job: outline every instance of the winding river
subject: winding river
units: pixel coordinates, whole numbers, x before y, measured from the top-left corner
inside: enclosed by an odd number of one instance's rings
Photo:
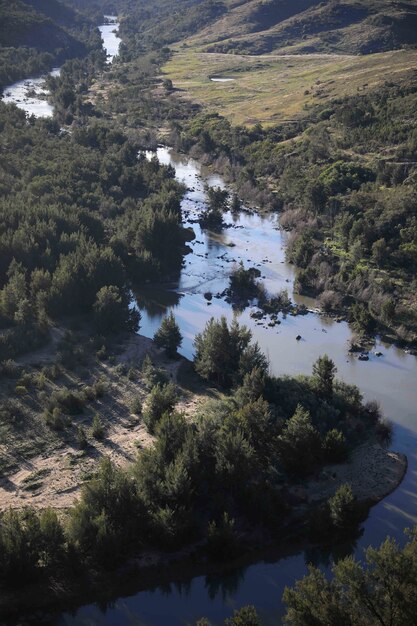
[[[366,545],[378,545],[388,533],[403,541],[403,529],[417,522],[417,359],[400,349],[377,341],[375,350],[384,353],[380,358],[371,353],[369,362],[361,362],[347,352],[351,332],[347,324],[329,319],[312,312],[305,316],[281,318],[281,325],[270,328],[267,320],[259,322],[250,317],[251,308],[239,314],[239,321],[250,327],[254,337],[268,356],[272,374],[310,373],[313,362],[325,352],[335,361],[341,378],[360,387],[366,399],[377,399],[394,425],[393,448],[408,455],[409,468],[404,481],[394,493],[372,509],[363,527],[363,534],[352,550],[360,557]],[[222,297],[214,297],[210,304],[203,295],[209,291],[215,296],[224,290],[233,264],[242,261],[246,267],[255,266],[260,269],[267,289],[272,292],[286,288],[294,301],[306,304],[314,312],[315,301],[299,297],[293,292],[294,268],[285,261],[286,234],[280,230],[277,215],[263,217],[249,211],[243,211],[236,216],[225,214],[227,226],[221,234],[204,233],[194,221],[206,202],[204,184],[225,187],[224,181],[203,168],[198,162],[161,146],[156,153],[160,162],[174,166],[177,179],[188,187],[182,203],[184,224],[194,229],[197,238],[190,244],[192,251],[186,257],[178,283],[169,288],[147,289],[136,296],[142,314],[141,333],[151,338],[167,311],[173,310],[184,337],[181,353],[190,359],[193,354],[193,339],[211,316],[232,318],[235,313]],[[218,576],[184,577],[168,585],[158,586],[112,601],[110,605],[91,604],[47,620],[56,626],[93,625],[128,626],[194,626],[199,617],[206,616],[217,626],[236,608],[246,604],[254,604],[259,611],[263,626],[278,625],[282,612],[281,597],[285,585],[291,585],[306,572],[306,563],[312,559],[324,566],[328,566],[328,556],[301,552],[284,558],[270,557],[244,567],[234,568]],[[54,111],[46,101],[41,78],[34,78],[5,88],[5,102],[14,102],[30,114],[49,117]],[[112,19],[100,28],[110,63],[117,53],[119,42],[114,31],[118,21]],[[32,85],[42,89],[41,98],[26,95]],[[302,335],[302,341],[296,342],[296,335]],[[155,157],[155,153],[147,153],[148,158]]]
[[[251,308],[239,315],[239,321],[250,327],[254,337],[269,357],[272,374],[310,373],[314,361],[325,352],[335,361],[341,378],[360,387],[366,399],[378,399],[386,415],[394,422],[393,448],[406,454],[409,460],[409,468],[405,480],[394,493],[372,509],[363,527],[363,533],[353,550],[359,558],[368,544],[378,545],[389,534],[403,540],[403,529],[417,522],[417,358],[378,340],[374,351],[382,351],[382,357],[371,354],[369,362],[359,362],[356,356],[348,355],[348,344],[351,334],[348,325],[311,313],[306,316],[281,318],[281,325],[270,328],[267,320],[260,323],[250,317]],[[176,153],[165,147],[160,147],[157,152],[160,162],[173,165],[177,177],[188,189],[182,203],[184,224],[194,229],[196,235],[177,284],[168,289],[149,289],[136,296],[142,316],[140,333],[151,338],[167,311],[173,310],[184,337],[181,353],[190,359],[193,354],[193,339],[211,316],[232,319],[235,314],[224,299],[214,297],[210,305],[204,297],[205,292],[221,293],[228,284],[228,277],[234,263],[242,261],[246,267],[256,266],[261,270],[267,289],[275,292],[285,287],[294,301],[302,302],[314,311],[315,301],[299,297],[293,292],[294,268],[285,262],[286,234],[280,230],[277,215],[265,217],[245,211],[234,217],[229,213],[224,216],[227,226],[221,235],[203,232],[194,220],[206,202],[204,184],[225,187],[224,181],[203,168],[194,160]],[[117,599],[105,608],[94,604],[81,607],[73,614],[64,614],[53,623],[58,626],[93,625],[190,626],[203,616],[208,617],[213,625],[219,626],[234,609],[246,604],[254,604],[260,613],[263,626],[277,626],[283,611],[281,600],[283,589],[305,574],[308,560],[327,567],[329,555],[303,552],[281,559],[273,555],[254,564],[232,569],[218,576],[183,577],[179,580]],[[299,342],[295,341],[298,334],[304,338]],[[149,159],[156,153],[146,153]]]
[[[45,79],[49,75],[45,74],[41,76],[24,79],[4,88],[3,93],[3,102],[8,103],[14,103],[19,108],[25,111],[28,116],[33,115],[37,117],[51,118],[54,113],[54,108],[48,101],[48,97],[49,93],[45,85]],[[103,41],[103,47],[106,52],[108,63],[112,63],[119,50],[120,40],[117,35],[118,22],[117,17],[105,15],[106,23],[98,27]],[[59,76],[60,72],[60,68],[54,68],[49,74],[52,76]]]

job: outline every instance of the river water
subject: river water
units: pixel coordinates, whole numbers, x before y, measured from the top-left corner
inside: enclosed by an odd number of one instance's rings
[[[386,415],[394,422],[393,449],[406,453],[410,462],[408,472],[402,484],[394,493],[372,509],[363,527],[363,533],[353,550],[360,558],[366,545],[377,545],[389,534],[403,540],[403,529],[417,522],[417,358],[378,340],[374,349],[383,353],[381,358],[371,354],[369,362],[360,362],[346,351],[351,334],[348,325],[313,314],[283,319],[281,325],[274,328],[267,327],[267,321],[259,324],[251,318],[249,309],[239,315],[239,321],[250,327],[254,337],[268,356],[272,374],[310,373],[314,361],[325,352],[335,361],[341,378],[360,387],[366,399],[378,399]],[[177,178],[189,188],[182,202],[184,224],[193,228],[196,235],[177,284],[168,289],[149,289],[136,296],[142,314],[141,333],[151,338],[167,311],[173,310],[184,337],[181,353],[190,359],[193,355],[193,339],[210,317],[224,315],[230,320],[236,314],[224,300],[214,298],[209,306],[204,296],[204,292],[221,293],[228,284],[228,278],[234,263],[242,261],[246,267],[256,266],[261,270],[267,289],[273,292],[286,288],[294,301],[302,302],[314,310],[315,301],[299,297],[293,292],[294,268],[285,262],[286,234],[280,230],[277,215],[264,217],[245,211],[234,217],[229,213],[225,215],[226,228],[221,235],[203,232],[194,221],[206,203],[204,184],[225,187],[224,181],[203,168],[194,160],[161,147],[156,153],[161,163],[174,165]],[[206,615],[212,624],[219,626],[234,608],[253,603],[260,613],[263,626],[278,625],[283,611],[281,600],[283,589],[305,574],[307,569],[306,562],[315,559],[318,564],[327,565],[328,555],[298,553],[283,559],[273,555],[249,566],[235,568],[218,576],[200,576],[149,589],[114,601],[110,607],[104,608],[94,604],[82,607],[72,615],[64,614],[55,623],[61,626],[86,625],[110,625],[175,626],[194,625],[199,618]],[[299,333],[303,339],[299,343],[295,338]],[[147,153],[149,159],[155,153]]]
[[[34,77],[19,81],[5,88],[3,92],[3,101],[6,103],[14,103],[21,109],[25,111],[28,116],[33,115],[37,117],[51,118],[54,113],[54,108],[47,100],[49,93],[45,85],[45,80],[48,74],[39,77]],[[100,31],[103,42],[103,47],[107,54],[107,59],[110,64],[119,51],[120,40],[117,35],[118,22],[117,17],[105,15],[106,23],[98,27]],[[60,68],[54,68],[48,75],[59,76],[60,72]]]

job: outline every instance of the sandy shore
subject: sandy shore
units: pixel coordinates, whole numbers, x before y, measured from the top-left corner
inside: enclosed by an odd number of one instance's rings
[[[348,462],[341,464],[329,466],[323,469],[318,478],[311,479],[302,487],[296,487],[290,490],[295,495],[312,504],[324,501],[333,496],[337,489],[343,484],[348,483],[352,488],[354,494],[360,502],[370,502],[377,503],[394,491],[402,481],[407,470],[407,457],[403,454],[391,451],[372,441],[368,441],[356,448],[353,452]]]

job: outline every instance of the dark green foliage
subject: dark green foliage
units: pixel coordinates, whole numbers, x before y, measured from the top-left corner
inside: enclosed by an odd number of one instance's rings
[[[19,512],[14,510],[10,510],[4,513],[0,519],[0,580],[11,586],[18,585],[35,579],[42,571],[59,566],[65,555],[65,542],[63,530],[54,511],[47,509],[39,515],[28,509]]]
[[[375,321],[371,314],[367,305],[362,303],[354,303],[350,309],[349,314],[349,318],[353,328],[359,333],[369,333],[374,331],[376,326]]]
[[[294,414],[287,422],[284,426],[282,433],[279,437],[279,452],[281,461],[288,472],[297,475],[304,475],[310,473],[320,460],[321,448],[320,436],[317,430],[313,426],[309,412],[305,410],[299,405]]]
[[[350,485],[345,484],[340,487],[332,498],[329,499],[329,511],[331,524],[338,531],[345,531],[354,527],[355,527],[358,521],[358,513],[355,496],[354,496]]]
[[[235,382],[241,381],[244,375],[256,367],[264,371],[268,370],[266,359],[259,349],[258,344],[251,344],[251,333],[246,327],[240,326],[235,320],[228,328],[227,319],[223,317],[218,321],[211,317],[203,332],[197,335],[194,342],[196,353],[194,362],[196,370],[205,380],[213,380],[224,386],[229,386]]]
[[[68,538],[72,542],[83,558],[91,559],[106,567],[114,567],[127,552],[140,544],[143,533],[147,526],[147,517],[140,502],[135,494],[135,487],[132,481],[121,471],[116,469],[111,463],[109,459],[104,459],[101,463],[100,469],[96,478],[84,486],[81,501],[72,509],[67,529]]]
[[[182,189],[172,179],[172,170],[137,156],[137,149],[120,133],[101,123],[96,123],[77,129],[73,136],[59,136],[55,130],[48,130],[42,119],[27,125],[23,112],[0,103],[1,142],[10,155],[0,175],[0,288],[0,324],[8,329],[1,335],[0,358],[4,360],[41,344],[48,336],[48,317],[92,312],[95,304],[96,320],[101,332],[136,326],[137,314],[128,307],[127,282],[129,276],[139,282],[152,277],[171,275],[180,265],[186,237],[180,221],[179,201]]]
[[[315,362],[313,366],[313,380],[318,394],[325,399],[331,399],[333,395],[333,391],[334,379],[337,369],[333,361],[326,355],[324,355]]]
[[[207,534],[207,549],[209,554],[212,559],[222,561],[226,561],[236,556],[237,552],[237,546],[235,526],[235,521],[230,518],[228,514],[224,512],[223,516],[219,522],[213,521],[209,523]]]
[[[223,225],[223,213],[227,208],[228,192],[219,188],[208,187],[207,190],[208,202],[207,207],[199,220],[201,227],[216,231],[221,229]]]
[[[128,296],[115,286],[105,286],[98,291],[95,302],[93,306],[95,326],[100,334],[106,334],[112,332],[120,332],[124,330],[129,330],[135,332],[139,330],[140,315],[138,311],[129,308]]]
[[[225,621],[225,626],[261,626],[260,620],[256,610],[254,606],[247,606],[234,611],[233,616]]]
[[[261,276],[261,272],[255,268],[244,269],[243,262],[240,262],[239,266],[233,269],[230,278],[230,288],[229,290],[233,298],[242,298],[244,299],[256,297],[259,293],[259,286],[256,280]]]
[[[336,429],[332,429],[326,433],[323,443],[323,452],[325,463],[340,463],[346,460],[348,455],[348,450],[345,435]]]
[[[366,561],[364,565],[349,557],[340,561],[333,568],[333,575],[330,580],[316,568],[311,567],[308,575],[296,583],[294,588],[285,588],[283,599],[287,606],[285,623],[294,626],[311,626],[311,624],[351,624],[357,626],[378,626],[390,624],[410,624],[414,622],[417,609],[415,582],[417,571],[417,545],[415,531],[404,547],[400,548],[394,540],[388,539],[377,549],[370,547],[365,551]]]
[[[163,414],[172,411],[176,403],[178,398],[176,389],[173,383],[163,385],[158,384],[153,387],[147,399],[146,406],[143,412],[143,420],[149,432],[153,434],[157,425]]]
[[[182,342],[182,336],[178,325],[172,312],[162,320],[160,327],[154,336],[154,341],[157,346],[164,349],[167,355],[172,358],[176,356],[178,348],[179,348]]]

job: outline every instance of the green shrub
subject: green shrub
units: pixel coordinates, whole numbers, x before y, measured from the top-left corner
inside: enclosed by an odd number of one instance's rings
[[[235,557],[237,553],[237,539],[234,519],[230,518],[227,512],[224,512],[222,519],[218,522],[214,521],[210,522],[208,526],[207,539],[207,549],[210,557],[216,560],[226,560]]]
[[[103,439],[105,430],[102,422],[98,414],[95,414],[93,418],[91,434],[95,439],[99,440]]]
[[[149,432],[153,435],[157,424],[164,413],[171,412],[174,408],[178,398],[175,386],[171,383],[163,386],[159,384],[153,387],[147,399],[146,407],[143,413],[144,422]]]

